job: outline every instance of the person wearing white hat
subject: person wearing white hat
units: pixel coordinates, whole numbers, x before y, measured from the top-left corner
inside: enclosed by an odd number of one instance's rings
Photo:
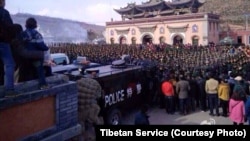
[[[234,80],[236,81],[236,82],[233,89],[233,93],[238,93],[244,102],[246,100],[247,92],[247,90],[245,89],[247,89],[244,81],[242,77],[243,76],[237,76],[237,78],[236,76]]]
[[[243,80],[241,76],[237,76],[236,78],[235,76],[235,80],[239,82]]]

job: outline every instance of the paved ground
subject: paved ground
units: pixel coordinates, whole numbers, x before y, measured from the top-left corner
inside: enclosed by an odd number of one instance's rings
[[[183,115],[179,115],[179,113],[172,115],[167,114],[164,109],[154,108],[149,111],[150,119],[149,119],[151,124],[158,125],[166,125],[164,124],[171,125],[199,125],[202,123],[206,123],[206,122],[214,124],[212,123],[214,123],[217,125],[232,125],[232,123],[229,119],[228,117],[218,116],[220,117],[214,116],[210,116],[208,110],[207,112],[203,112],[199,110],[184,116]]]
[[[214,123],[217,125],[232,125],[232,123],[229,119],[228,117],[218,116],[220,117],[215,116],[211,116],[209,115],[209,111],[205,112],[198,110],[194,112],[184,116],[183,115],[179,115],[179,113],[175,113],[174,115],[167,114],[164,109],[161,109],[157,107],[155,108],[151,108],[148,113],[149,113],[150,118],[149,119],[151,124],[154,125],[199,125],[203,122],[204,123],[208,122],[213,124]],[[123,124],[128,125],[133,125],[133,119],[136,112],[137,111],[135,111],[131,113],[126,117],[125,118],[124,117]]]

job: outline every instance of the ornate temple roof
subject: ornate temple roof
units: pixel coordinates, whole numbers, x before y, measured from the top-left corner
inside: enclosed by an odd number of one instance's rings
[[[195,1],[193,0],[182,0],[178,1],[175,1],[171,3],[168,3],[172,6],[175,7],[179,7],[188,6],[189,7],[193,5]]]
[[[137,8],[136,3],[128,3],[127,6],[119,9],[113,9],[120,14],[124,14],[132,12],[133,11],[137,11],[135,10],[140,11],[141,11],[141,10]]]
[[[186,7],[193,7],[198,8],[202,6],[205,2],[205,0],[179,0],[181,1],[176,1],[171,3],[170,5],[174,7],[180,7],[178,6],[183,7],[183,6]]]
[[[148,17],[152,17],[160,15],[160,16],[177,14],[194,13],[198,12],[198,8],[202,6],[205,2],[205,0],[176,0],[172,2],[167,2],[163,0],[150,0],[146,2],[142,2],[141,4],[131,3],[130,3],[125,7],[118,9],[114,9],[114,10],[125,18],[131,19],[136,18]]]
[[[142,5],[136,5],[136,7],[140,8],[138,9],[152,8],[159,6],[160,6],[165,2],[162,0],[151,0],[145,3],[140,4]]]

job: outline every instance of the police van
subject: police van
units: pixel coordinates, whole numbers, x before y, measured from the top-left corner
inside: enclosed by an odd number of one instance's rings
[[[126,65],[123,60],[118,60],[109,65],[102,66],[86,69],[84,73],[78,71],[74,71],[68,75],[71,81],[76,81],[84,77],[88,77],[91,72],[95,71],[97,75],[93,79],[97,80],[102,88],[102,97],[98,101],[99,105],[101,109],[100,114],[103,118],[105,124],[111,125],[115,125],[122,124],[121,122],[122,116],[128,113],[137,108],[141,105],[147,102],[148,93],[147,88],[147,81],[145,76],[148,70],[143,68],[142,66],[134,65]]]

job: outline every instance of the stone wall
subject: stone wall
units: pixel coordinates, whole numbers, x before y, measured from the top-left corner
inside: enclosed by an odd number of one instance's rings
[[[0,140],[12,141],[13,140],[21,140],[25,141],[36,140],[53,141],[66,140],[78,136],[81,132],[81,126],[78,122],[78,102],[77,87],[76,82],[69,81],[67,77],[63,75],[56,75],[49,77],[47,77],[47,81],[52,88],[45,90],[39,90],[37,80],[28,81],[23,83],[17,84],[17,90],[22,93],[13,98],[4,98],[0,99]],[[0,92],[3,92],[3,88],[4,87],[0,86]]]

